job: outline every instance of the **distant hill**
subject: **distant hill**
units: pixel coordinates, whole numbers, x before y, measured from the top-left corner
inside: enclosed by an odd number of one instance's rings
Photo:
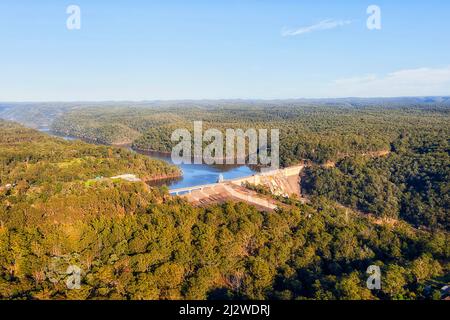
[[[407,97],[385,98],[352,98],[320,99],[290,99],[266,100],[250,99],[246,100],[240,99],[206,100],[171,100],[163,101],[159,100],[151,101],[116,101],[94,102],[13,102],[0,102],[0,118],[15,121],[34,128],[45,127],[49,127],[56,118],[71,110],[89,107],[125,107],[146,108],[187,107],[198,107],[205,108],[255,106],[265,107],[269,106],[288,107],[311,106],[325,106],[356,107],[381,106],[397,108],[405,105],[412,106],[419,108],[436,108],[438,109],[450,107],[450,96],[435,96],[430,97]]]

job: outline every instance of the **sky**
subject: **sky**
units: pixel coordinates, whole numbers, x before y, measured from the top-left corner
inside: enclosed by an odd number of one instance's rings
[[[0,0],[0,101],[85,101],[207,99],[268,99],[417,96],[450,95],[450,2],[439,0],[371,0],[312,0],[308,1],[258,0],[198,0],[194,1],[82,0]],[[371,30],[367,29],[367,9],[371,4],[380,7],[381,29]],[[80,29],[67,29],[67,21],[70,17],[66,10],[71,4],[80,7]]]

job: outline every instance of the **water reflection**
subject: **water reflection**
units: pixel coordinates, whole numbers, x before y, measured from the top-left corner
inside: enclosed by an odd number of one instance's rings
[[[183,171],[183,177],[176,179],[169,179],[156,181],[151,183],[152,186],[159,186],[166,185],[171,189],[183,188],[188,187],[207,184],[216,183],[221,174],[225,180],[243,177],[250,176],[256,173],[256,168],[252,168],[246,165],[217,165],[195,164],[182,164],[177,166]],[[147,155],[153,158],[159,159],[167,162],[173,164],[173,163],[169,154],[164,154],[156,152],[148,152],[138,151],[139,153]]]
[[[164,179],[156,181],[150,182],[149,185],[154,186],[161,186],[165,185],[172,189],[190,187],[200,185],[216,183],[221,175],[222,175],[225,180],[250,176],[258,172],[258,168],[245,165],[217,165],[195,164],[182,164],[177,166],[183,171],[183,176],[179,178]],[[170,154],[157,152],[142,151],[134,150],[135,152],[173,164]],[[40,131],[67,140],[73,140],[82,139],[74,137],[62,135],[53,132],[48,128],[39,128]]]

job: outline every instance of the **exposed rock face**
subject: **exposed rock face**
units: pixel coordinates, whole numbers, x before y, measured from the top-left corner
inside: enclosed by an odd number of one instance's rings
[[[265,172],[250,177],[229,181],[232,183],[237,185],[241,185],[247,183],[255,185],[260,185],[268,187],[273,195],[288,196],[294,194],[300,197],[300,172],[303,170],[304,166],[296,166],[283,169]]]
[[[143,181],[135,175],[133,174],[124,174],[122,175],[111,177],[111,179],[120,179],[131,182],[138,182]]]
[[[290,196],[294,194],[300,197],[300,174],[305,166],[297,166],[284,169],[269,171],[254,175],[249,177],[226,181],[221,183],[182,189],[180,192],[186,193],[182,196],[195,205],[206,205],[212,203],[222,202],[229,200],[243,201],[256,206],[265,210],[273,210],[277,207],[276,202],[249,190],[242,186],[246,183],[257,185],[262,185],[268,187],[273,194],[284,196]],[[172,190],[174,193],[178,190]]]
[[[190,202],[195,205],[206,206],[212,203],[219,203],[231,200],[245,202],[263,210],[267,210],[271,211],[277,208],[277,205],[272,201],[259,195],[255,192],[249,190],[243,187],[232,184],[232,183],[227,182],[225,183],[217,184],[210,187],[207,187],[201,190],[195,190],[190,193],[183,196]]]

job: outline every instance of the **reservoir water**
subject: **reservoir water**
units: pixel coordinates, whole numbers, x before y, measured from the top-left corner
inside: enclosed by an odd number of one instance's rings
[[[183,171],[183,176],[177,179],[172,179],[162,180],[151,183],[151,185],[166,185],[171,189],[175,189],[188,187],[207,184],[216,183],[221,175],[226,180],[250,176],[258,172],[246,165],[217,165],[195,164],[182,164],[177,166]],[[153,152],[147,152],[137,151],[140,153],[148,156],[152,158],[159,159],[167,162],[173,164],[170,155]]]
[[[182,177],[174,179],[168,179],[151,182],[150,185],[157,186],[167,185],[171,189],[175,189],[196,186],[200,185],[216,183],[221,175],[226,180],[250,176],[258,172],[257,170],[245,165],[217,165],[195,164],[182,164],[177,166],[181,169],[183,174]],[[173,164],[173,163],[169,154],[164,154],[157,152],[134,151],[141,154]],[[47,128],[41,128],[40,131],[67,140],[75,140],[79,138],[59,135],[54,133]]]

